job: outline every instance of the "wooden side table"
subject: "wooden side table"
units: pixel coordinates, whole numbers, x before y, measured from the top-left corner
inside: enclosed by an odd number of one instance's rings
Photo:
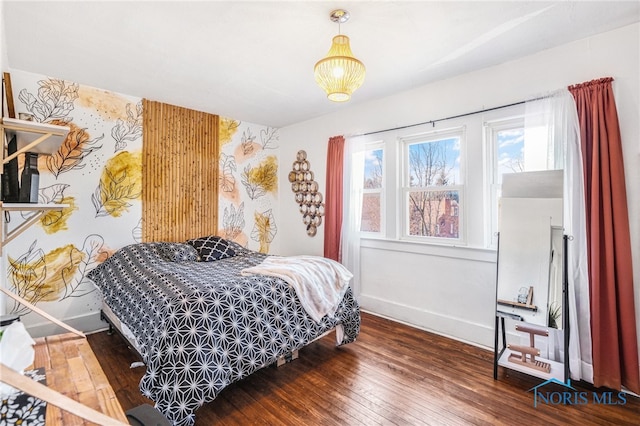
[[[114,392],[94,354],[86,338],[68,333],[36,339],[35,351],[34,368],[44,367],[45,371],[47,387],[57,391],[89,407],[123,423],[129,423],[123,410],[118,401]],[[46,413],[46,426],[93,425],[94,424],[57,407],[52,404],[47,404]]]

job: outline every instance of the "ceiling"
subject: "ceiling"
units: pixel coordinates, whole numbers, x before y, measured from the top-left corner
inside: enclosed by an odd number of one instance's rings
[[[640,21],[640,1],[368,1],[255,1],[139,1],[135,2],[59,1],[5,1],[2,7],[6,57],[10,68],[34,72],[129,95],[142,97],[267,126],[282,127],[438,80],[505,62],[578,39]],[[352,18],[341,26],[341,33],[349,35],[354,55],[365,63],[367,74],[364,84],[346,104],[331,103],[314,81],[313,66],[328,51],[332,37],[338,33],[338,25],[329,20],[329,12],[336,8],[348,9]]]

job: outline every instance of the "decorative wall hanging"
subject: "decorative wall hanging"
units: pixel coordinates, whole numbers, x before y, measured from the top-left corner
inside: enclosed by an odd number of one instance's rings
[[[322,194],[318,191],[319,187],[317,182],[314,179],[314,175],[310,168],[310,164],[306,157],[308,156],[304,150],[297,151],[296,160],[293,164],[292,171],[289,173],[288,178],[292,186],[292,190],[295,195],[295,200],[298,205],[308,235],[312,237],[316,235],[317,229],[322,223],[322,218],[325,213],[325,207]]]

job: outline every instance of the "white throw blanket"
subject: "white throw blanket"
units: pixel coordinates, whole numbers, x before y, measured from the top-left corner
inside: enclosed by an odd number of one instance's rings
[[[311,318],[319,323],[325,315],[334,313],[338,307],[348,287],[349,281],[354,275],[341,264],[333,260],[327,258],[316,256],[301,255],[284,257],[276,256],[267,257],[261,264],[252,267],[241,270],[242,275],[261,274],[281,278],[294,289],[302,305]]]

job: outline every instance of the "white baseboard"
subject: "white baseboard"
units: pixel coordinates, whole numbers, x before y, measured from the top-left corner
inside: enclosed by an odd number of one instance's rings
[[[476,323],[410,306],[388,301],[361,293],[358,299],[362,310],[380,316],[440,335],[493,351],[494,343],[494,331],[493,324],[489,325]]]
[[[84,332],[85,334],[105,329],[108,325],[100,319],[100,311],[96,312],[91,312],[84,315],[64,319],[60,319],[61,321],[77,330]],[[43,319],[43,321],[38,323],[26,325],[26,328],[32,338],[42,337],[52,335],[68,333],[68,331],[54,324]]]

